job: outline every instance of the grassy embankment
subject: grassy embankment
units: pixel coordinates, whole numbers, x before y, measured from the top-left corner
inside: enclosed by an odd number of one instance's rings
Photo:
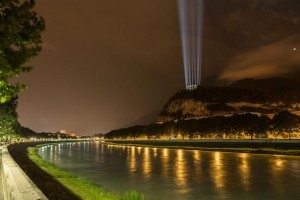
[[[200,150],[205,151],[211,151],[230,152],[245,153],[266,154],[287,155],[300,156],[300,142],[287,143],[289,142],[275,142],[263,141],[265,142],[259,141],[255,142],[251,141],[238,141],[234,142],[218,141],[203,141],[199,142],[195,141],[156,141],[146,140],[142,141],[138,140],[133,141],[125,141],[111,140],[106,143],[122,145],[128,145],[148,147],[153,147],[175,149]]]
[[[113,192],[107,190],[102,187],[97,185],[92,182],[77,176],[60,168],[57,166],[42,159],[37,153],[39,145],[36,147],[30,147],[27,149],[29,158],[43,170],[50,175],[57,181],[60,183],[80,199],[89,200],[144,200],[144,195],[137,192],[133,190],[127,192],[123,195],[120,195]]]

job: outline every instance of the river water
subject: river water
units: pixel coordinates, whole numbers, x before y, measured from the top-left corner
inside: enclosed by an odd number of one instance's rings
[[[39,154],[45,159],[67,170],[80,176],[91,180],[98,184],[102,185],[111,190],[122,192],[134,189],[145,194],[146,199],[163,200],[221,200],[225,199],[232,200],[289,200],[300,199],[300,157],[290,156],[268,155],[259,155],[243,153],[206,152],[198,150],[182,150],[159,148],[108,145],[97,142],[78,142],[76,143],[64,143],[46,146],[39,149]]]

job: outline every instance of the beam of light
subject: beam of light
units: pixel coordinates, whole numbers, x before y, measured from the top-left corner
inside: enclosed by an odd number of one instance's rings
[[[202,53],[202,32],[203,10],[203,0],[177,0],[179,13],[179,18],[181,34],[182,49],[183,55],[183,59],[185,78],[186,89],[192,90],[197,88],[197,86],[201,84],[201,75]]]

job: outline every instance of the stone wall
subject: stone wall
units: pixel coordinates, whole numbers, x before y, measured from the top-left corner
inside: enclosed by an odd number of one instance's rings
[[[37,187],[22,170],[10,155],[6,147],[3,147],[2,152],[2,164],[1,162],[2,168],[2,178],[3,184],[4,196],[6,200],[46,200],[47,198]]]

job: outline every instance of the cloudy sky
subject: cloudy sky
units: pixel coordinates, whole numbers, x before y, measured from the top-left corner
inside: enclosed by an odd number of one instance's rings
[[[20,123],[36,131],[49,131],[54,132],[61,129],[65,129],[83,134],[93,134],[127,126],[152,119],[155,114],[159,112],[168,99],[177,91],[184,88],[184,80],[179,27],[178,23],[177,4],[175,0],[130,0],[126,1],[86,0],[37,0],[36,10],[46,20],[46,30],[43,34],[43,49],[40,55],[31,62],[34,67],[33,71],[20,77],[19,81],[28,84],[28,89],[20,95],[19,109]],[[300,72],[300,0],[206,0],[204,9],[203,40],[203,60],[202,79],[204,84],[223,84],[243,78],[261,78],[273,76],[282,76],[297,79]]]

